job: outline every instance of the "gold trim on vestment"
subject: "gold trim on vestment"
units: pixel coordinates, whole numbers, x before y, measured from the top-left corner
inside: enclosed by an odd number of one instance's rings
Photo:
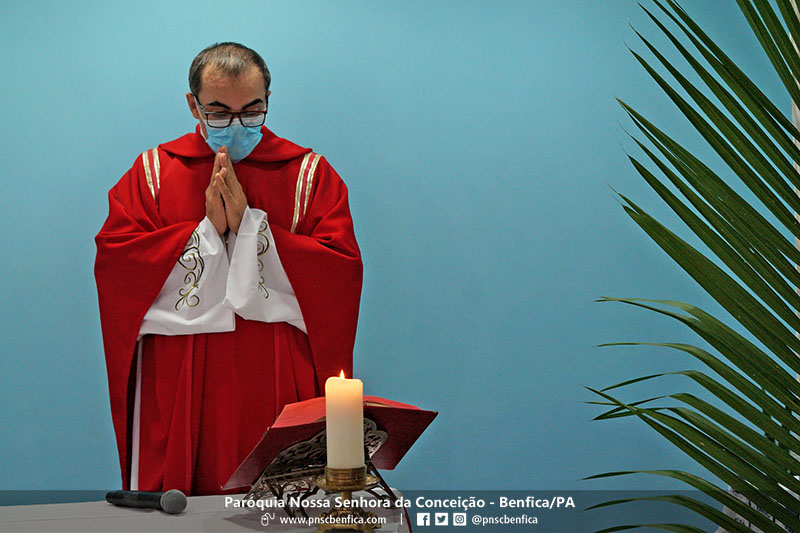
[[[158,155],[158,151],[157,147],[152,149],[152,156],[154,164],[155,169],[156,187],[157,190],[160,190],[160,160]]]
[[[155,200],[155,190],[153,184],[148,154],[149,150],[142,153],[142,158],[145,174],[146,181],[154,200]]]
[[[293,217],[290,232],[294,234],[300,215],[300,206],[301,194],[304,181],[304,177],[308,162],[313,153],[309,153],[305,155],[301,164],[297,180],[296,187],[295,203]]]
[[[316,167],[318,163],[321,158],[318,154],[313,154],[314,157],[308,175],[305,190],[305,197],[303,210],[302,214],[305,216],[307,209],[312,187],[312,185]]]

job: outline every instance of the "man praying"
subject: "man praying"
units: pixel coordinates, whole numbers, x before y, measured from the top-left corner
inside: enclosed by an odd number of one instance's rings
[[[109,193],[109,216],[96,238],[97,254],[95,268],[112,411],[124,489],[156,491],[178,489],[192,495],[220,493],[222,486],[286,404],[322,395],[325,380],[343,370],[350,376],[362,280],[362,264],[353,229],[345,184],[323,156],[277,136],[264,126],[270,94],[270,72],[258,53],[237,43],[219,43],[202,50],[190,65],[187,104],[197,124],[195,131],[144,152]]]

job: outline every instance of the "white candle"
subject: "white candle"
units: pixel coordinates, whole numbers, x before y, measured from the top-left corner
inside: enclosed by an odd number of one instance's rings
[[[339,377],[331,377],[327,379],[325,387],[326,409],[327,466],[331,468],[358,468],[365,466],[364,455],[363,426],[363,385],[360,379],[345,379],[343,372]]]

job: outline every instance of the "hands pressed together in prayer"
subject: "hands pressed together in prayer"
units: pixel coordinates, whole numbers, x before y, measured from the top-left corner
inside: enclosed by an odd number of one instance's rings
[[[206,200],[206,214],[219,234],[223,235],[227,229],[237,234],[248,201],[234,171],[232,162],[225,146],[222,146],[218,151],[215,157],[211,180],[205,192]]]

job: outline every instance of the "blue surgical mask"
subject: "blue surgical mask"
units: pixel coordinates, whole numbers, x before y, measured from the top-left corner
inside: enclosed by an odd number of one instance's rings
[[[234,120],[230,126],[223,128],[210,128],[206,122],[206,130],[208,137],[206,141],[212,150],[216,153],[221,146],[226,146],[232,162],[238,162],[247,157],[253,150],[260,141],[262,137],[261,127],[245,127],[238,123],[238,120]]]

